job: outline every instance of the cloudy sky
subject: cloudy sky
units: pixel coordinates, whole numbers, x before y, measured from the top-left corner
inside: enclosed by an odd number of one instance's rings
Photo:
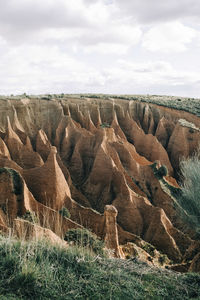
[[[0,2],[0,94],[17,94],[25,92],[29,94],[54,93],[100,93],[133,94],[159,94],[196,97],[200,97],[200,9],[199,0],[77,0],[8,0]]]

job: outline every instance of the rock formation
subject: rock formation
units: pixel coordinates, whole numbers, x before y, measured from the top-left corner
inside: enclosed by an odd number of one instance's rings
[[[104,214],[105,218],[105,236],[104,238],[106,247],[109,249],[113,250],[116,257],[124,258],[123,257],[123,253],[119,247],[118,233],[117,226],[116,218],[118,213],[116,208],[114,206],[110,205],[106,205],[105,208]]]
[[[7,227],[20,228],[27,225],[16,218],[23,219],[27,212],[34,213],[38,218],[41,226],[50,230],[62,238],[69,228],[86,227],[90,229],[100,237],[105,239],[107,247],[114,250],[116,256],[122,258],[123,254],[119,244],[136,243],[137,237],[153,245],[174,261],[179,262],[183,259],[186,250],[193,242],[182,230],[183,226],[174,208],[174,198],[170,191],[179,188],[177,183],[180,157],[192,155],[197,148],[200,135],[200,119],[186,112],[182,112],[151,104],[130,100],[112,99],[66,98],[46,100],[34,97],[19,100],[11,99],[0,100],[0,222],[1,230],[5,232]],[[159,177],[159,171],[162,165],[167,167],[168,175]],[[60,212],[63,208],[67,208],[71,215],[70,219],[62,216]],[[35,232],[42,232],[38,228],[34,228]]]

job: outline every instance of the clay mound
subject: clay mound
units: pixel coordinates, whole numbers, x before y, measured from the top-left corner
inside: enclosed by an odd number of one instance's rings
[[[181,230],[180,221],[174,209],[174,199],[170,193],[170,188],[179,189],[176,179],[179,169],[179,160],[181,156],[190,156],[198,146],[200,122],[198,118],[194,118],[194,126],[188,127],[189,122],[193,121],[191,115],[183,112],[183,117],[186,122],[180,121],[182,113],[142,102],[111,99],[106,100],[96,99],[65,98],[52,100],[28,99],[4,101],[4,107],[1,111],[0,126],[1,130],[0,147],[0,187],[2,192],[0,198],[0,220],[2,228],[7,228],[15,223],[15,218],[24,216],[28,210],[38,215],[41,226],[48,228],[62,238],[68,228],[85,227],[90,229],[106,241],[107,247],[113,249],[116,256],[123,257],[119,243],[135,242],[136,235],[155,246],[174,261],[180,261],[186,250],[192,242]],[[168,170],[168,175],[162,178],[157,175],[159,169],[164,164]],[[67,208],[71,215],[71,219],[63,218],[58,211]]]
[[[72,197],[70,192],[69,187],[61,170],[57,162],[56,156],[57,152],[56,148],[53,146],[46,162],[41,167],[25,170],[23,172],[23,176],[26,182],[28,187],[36,199],[40,202],[54,209],[58,210],[62,208],[67,197]]]
[[[37,241],[42,240],[44,243],[44,240],[48,241],[52,243],[63,247],[68,247],[67,243],[52,231],[50,229],[44,228],[36,224],[34,224],[25,220],[21,219],[16,219],[14,220],[13,231],[13,235],[22,240],[26,240]]]
[[[9,159],[10,159],[10,154],[8,149],[4,141],[0,138],[0,155],[5,156]]]
[[[10,155],[12,159],[13,160],[19,165],[23,168],[31,168],[40,166],[44,163],[43,162],[39,154],[38,153],[33,151],[31,143],[29,137],[26,137],[24,145],[17,134],[12,128],[10,123],[9,116],[8,119],[8,125],[6,133],[4,140],[9,150]]]

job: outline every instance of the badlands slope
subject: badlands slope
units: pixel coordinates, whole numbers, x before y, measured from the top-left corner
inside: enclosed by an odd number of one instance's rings
[[[179,169],[179,161],[182,156],[189,156],[198,148],[200,119],[196,116],[189,113],[148,103],[116,99],[63,98],[47,100],[38,98],[25,98],[17,99],[1,99],[0,104],[0,223],[1,231],[8,232],[10,227],[18,236],[35,235],[45,235],[51,239],[56,240],[63,236],[69,228],[86,227],[90,229],[105,240],[108,248],[114,249],[116,256],[124,257],[122,249],[127,243],[132,242],[140,246],[143,241],[150,243],[175,262],[184,262],[187,255],[192,260],[194,256],[188,255],[188,249],[193,249],[196,242],[186,234],[183,224],[174,208],[176,201],[175,196],[179,189],[177,182]],[[27,211],[37,213],[41,226],[29,224],[22,220]],[[71,219],[64,218],[58,213],[64,206],[70,211]],[[159,169],[164,165],[168,170],[168,176],[160,175]]]

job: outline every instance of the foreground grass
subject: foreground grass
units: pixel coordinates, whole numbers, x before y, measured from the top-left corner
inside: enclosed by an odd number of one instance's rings
[[[138,261],[125,261],[118,259],[110,259],[97,257],[86,249],[80,248],[70,247],[66,249],[51,245],[43,241],[38,243],[17,241],[1,237],[0,242],[0,299],[95,299],[93,300],[103,299],[200,299],[200,275],[196,274],[190,274],[182,275],[169,271],[155,268],[151,268],[145,264]]]

